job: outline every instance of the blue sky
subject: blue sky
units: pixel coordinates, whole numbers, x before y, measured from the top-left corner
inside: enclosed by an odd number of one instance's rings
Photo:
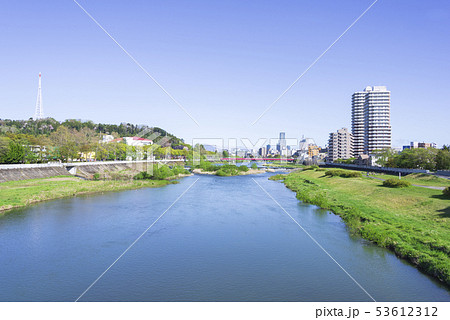
[[[36,1],[4,1],[0,15],[1,76],[0,81],[0,118],[26,119],[33,115],[37,90],[37,74],[42,71],[44,109],[45,115],[61,120],[69,118],[86,119],[106,123],[128,122],[162,127],[189,142],[193,138],[274,138],[283,130],[290,139],[303,135],[314,138],[318,144],[325,145],[329,133],[343,127],[350,127],[351,94],[369,85],[385,85],[392,92],[391,113],[394,146],[400,146],[414,140],[435,142],[440,145],[449,143],[450,98],[448,94],[450,67],[450,3],[446,1],[397,1],[379,0],[355,26],[255,125],[250,124],[374,1],[369,0],[315,1],[173,1],[78,0],[80,4],[181,103],[201,125],[197,125],[92,21],[72,0]]]

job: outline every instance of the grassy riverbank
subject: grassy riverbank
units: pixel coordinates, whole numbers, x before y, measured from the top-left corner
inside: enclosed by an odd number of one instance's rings
[[[261,165],[269,168],[284,168],[293,169],[300,168],[304,167],[304,165],[290,162],[283,162],[277,161],[279,162],[269,162],[265,164]]]
[[[116,181],[112,180],[90,181],[71,176],[62,176],[58,177],[16,181],[12,181],[0,183],[0,212],[10,209],[27,206],[27,205],[43,201],[68,197],[79,195],[112,191],[118,191],[148,187],[160,187],[176,182],[165,180],[120,180]]]
[[[415,173],[417,174],[411,174],[403,177],[400,179],[410,182],[411,184],[428,186],[445,187],[450,186],[450,179],[441,178],[433,175],[421,173]],[[378,174],[374,174],[370,176],[384,179],[393,178],[398,178],[398,175]]]
[[[352,231],[373,242],[394,251],[398,256],[408,260],[424,272],[435,277],[450,287],[450,199],[444,197],[441,191],[419,187],[395,188],[382,187],[382,181],[364,177],[346,178],[325,176],[325,171],[308,170],[295,172],[284,176],[274,176],[274,180],[282,177],[286,186],[297,193],[297,199],[328,209],[341,216]]]

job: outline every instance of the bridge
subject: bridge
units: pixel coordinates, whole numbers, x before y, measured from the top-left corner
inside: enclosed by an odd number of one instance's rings
[[[296,160],[292,158],[220,158],[221,161],[232,161],[236,160],[241,161],[280,161],[293,162]],[[211,161],[213,161],[212,159]]]

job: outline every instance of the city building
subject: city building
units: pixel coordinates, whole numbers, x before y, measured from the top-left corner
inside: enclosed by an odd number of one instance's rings
[[[266,157],[267,155],[267,147],[262,147],[258,150],[260,151],[258,152],[261,157]]]
[[[309,154],[310,146],[316,146],[314,139],[310,138],[306,138],[302,137],[302,138],[299,142],[299,144],[297,152],[294,154],[297,154],[299,160],[302,161],[311,158]]]
[[[369,154],[373,151],[387,148],[391,148],[390,102],[390,93],[385,86],[367,86],[364,91],[356,92],[352,95],[352,125],[353,147],[354,156],[357,157],[362,154]]]
[[[418,142],[414,141],[409,144],[411,145],[403,146],[403,150],[408,149],[417,149],[419,148],[424,149],[433,148],[437,148],[437,147],[436,143],[430,142],[432,143]]]
[[[353,138],[351,133],[345,127],[335,132],[330,133],[328,145],[328,154],[327,161],[330,162],[334,161],[338,159],[347,159],[352,158],[354,153],[353,150]]]
[[[276,148],[280,155],[287,155],[287,145],[285,136],[285,132],[280,132],[279,137],[279,141],[276,147]]]
[[[319,155],[320,149],[317,145],[310,144],[308,147],[308,155],[311,159],[312,158]]]

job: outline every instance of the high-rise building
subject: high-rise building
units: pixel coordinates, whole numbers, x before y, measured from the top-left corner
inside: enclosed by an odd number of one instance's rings
[[[355,157],[358,157],[359,155],[364,153],[364,141],[365,129],[364,114],[365,92],[355,92],[352,96],[352,126],[353,146],[353,150]]]
[[[35,111],[34,120],[38,120],[43,118],[43,105],[42,101],[41,82],[41,73],[39,73],[39,78],[38,93],[37,98]]]
[[[283,149],[286,149],[286,145],[285,132],[280,132],[279,137],[279,141],[277,145],[277,149],[280,153]]]
[[[265,147],[261,147],[260,149],[259,147],[259,151],[258,154],[262,157],[266,157],[267,155],[267,148]]]
[[[391,148],[390,102],[390,93],[385,86],[367,86],[364,91],[356,92],[352,95],[352,124],[353,146],[354,156],[357,157],[362,154],[368,154],[375,150]]]
[[[348,159],[352,157],[354,153],[353,150],[353,138],[351,133],[345,127],[335,132],[330,133],[328,145],[328,154],[327,161],[331,162],[339,159]]]
[[[286,155],[287,153],[287,145],[285,136],[285,132],[280,132],[279,137],[279,141],[277,145],[277,151],[282,155]]]

